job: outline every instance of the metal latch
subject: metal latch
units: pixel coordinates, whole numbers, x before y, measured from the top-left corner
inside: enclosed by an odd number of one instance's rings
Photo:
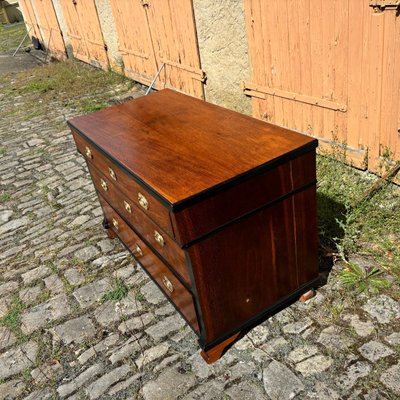
[[[147,7],[145,6],[149,7],[149,1],[147,0],[141,0],[141,4],[143,7]]]
[[[393,9],[395,10],[400,8],[400,0],[370,0],[369,5],[369,6],[374,8],[375,11],[381,11]]]

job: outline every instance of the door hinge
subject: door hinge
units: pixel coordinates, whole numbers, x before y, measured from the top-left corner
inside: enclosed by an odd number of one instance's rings
[[[108,47],[107,44],[104,44],[104,47],[105,51],[108,51]]]
[[[375,11],[379,12],[392,9],[396,10],[400,9],[400,0],[370,0],[369,5],[369,6],[374,8]]]
[[[149,1],[147,0],[141,0],[141,5],[144,7],[149,7]]]

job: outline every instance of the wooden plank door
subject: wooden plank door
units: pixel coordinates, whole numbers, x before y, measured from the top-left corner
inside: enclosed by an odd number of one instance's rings
[[[205,75],[201,69],[197,43],[197,38],[193,13],[192,0],[138,0],[126,1],[110,0],[117,28],[120,50],[123,56],[124,67],[126,75],[144,84],[149,84],[156,74],[159,68],[164,64],[162,71],[154,86],[158,89],[169,87],[200,98],[204,98],[203,85]]]
[[[191,0],[151,0],[145,5],[156,59],[158,66],[164,65],[160,80],[162,87],[170,87],[199,98],[204,98],[203,83],[205,79],[205,75],[200,66],[200,61],[193,9],[193,5]]]
[[[74,57],[85,62],[107,70],[109,66],[107,52],[102,33],[96,7],[94,0],[61,0],[61,5],[68,29],[68,36],[70,40],[73,51]]]
[[[43,38],[43,42],[46,48],[48,48],[52,55],[59,59],[66,59],[66,52],[65,45],[56,14],[53,5],[52,0],[35,0],[34,5],[35,12]]]
[[[33,36],[37,38],[43,44],[43,40],[42,36],[31,1],[32,0],[19,0],[19,6],[21,7],[24,18],[25,23],[30,36],[32,37]]]
[[[400,154],[399,138],[400,78],[400,18],[395,16],[397,7],[370,7],[371,3],[380,3],[376,1],[354,0],[271,0],[267,2],[262,0],[245,0],[246,21],[252,70],[251,82],[243,82],[244,93],[252,97],[253,115],[259,118],[313,135],[320,140],[320,145],[335,143],[346,150],[347,156],[355,166],[379,172],[379,165],[389,152],[392,159],[398,159]],[[396,2],[380,2],[385,5]]]
[[[157,72],[158,68],[155,56],[145,8],[140,0],[123,1],[111,0],[111,5],[117,31],[119,44],[119,50],[122,56],[124,67],[124,73],[129,77],[139,82],[149,85]]]

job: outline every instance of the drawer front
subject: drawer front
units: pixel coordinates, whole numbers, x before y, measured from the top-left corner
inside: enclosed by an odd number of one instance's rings
[[[169,269],[151,250],[112,208],[106,201],[99,197],[104,213],[106,221],[110,227],[121,240],[129,249],[140,264],[158,284],[164,293],[169,299],[183,315],[194,330],[199,334],[199,327],[192,295],[181,283]]]
[[[190,279],[185,260],[185,253],[176,243],[172,238],[168,235],[149,218],[132,202],[130,198],[119,191],[113,181],[104,175],[90,164],[89,167],[93,182],[98,192],[111,204],[113,208],[131,224],[138,232],[175,270],[190,286]]]
[[[173,236],[173,231],[169,214],[169,210],[165,207],[153,196],[144,188],[137,183],[133,178],[129,176],[123,171],[112,161],[98,150],[90,143],[79,134],[72,129],[72,133],[77,147],[79,151],[86,159],[89,165],[93,165],[105,175],[112,179],[117,187],[131,198],[132,202],[138,206],[158,224]]]

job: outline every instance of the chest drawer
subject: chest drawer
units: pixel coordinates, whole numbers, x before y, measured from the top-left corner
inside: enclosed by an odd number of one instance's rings
[[[173,231],[169,214],[169,210],[165,207],[148,191],[142,186],[137,183],[132,177],[127,174],[104,154],[78,133],[72,129],[72,133],[77,147],[79,151],[86,159],[89,165],[93,165],[106,176],[113,180],[115,185],[130,198],[132,202],[142,209],[148,215],[159,225],[173,236]]]
[[[153,248],[161,257],[165,259],[184,280],[190,286],[190,279],[185,260],[185,253],[176,243],[172,238],[157,225],[136,206],[128,196],[119,191],[117,187],[112,180],[105,176],[92,165],[88,165],[92,178],[92,180],[97,190],[130,225],[134,227],[138,232]]]
[[[100,202],[102,206],[107,223],[114,232],[131,252],[138,262],[153,279],[165,294],[185,318],[194,330],[199,334],[199,327],[197,318],[192,294],[188,291],[169,269],[151,250],[141,239],[124,221],[112,207],[104,200],[100,196]]]

